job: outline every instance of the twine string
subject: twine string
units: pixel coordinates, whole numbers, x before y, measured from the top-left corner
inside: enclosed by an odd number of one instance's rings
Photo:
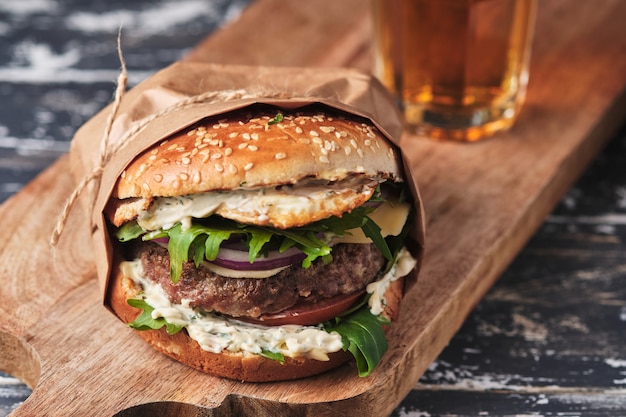
[[[280,98],[285,97],[285,93],[260,94],[253,94],[243,89],[209,91],[198,95],[184,98],[172,105],[160,111],[135,122],[131,126],[117,141],[111,144],[111,131],[118,114],[126,89],[128,79],[126,66],[121,47],[121,31],[118,35],[117,44],[118,55],[121,65],[120,73],[117,78],[117,84],[111,111],[108,116],[100,146],[99,160],[94,169],[79,182],[66,201],[57,221],[49,242],[53,247],[57,244],[67,222],[72,209],[79,197],[92,182],[98,190],[105,167],[112,157],[120,152],[130,143],[132,138],[144,129],[150,123],[173,112],[182,110],[196,104],[221,102],[254,98]],[[91,203],[95,203],[96,192]]]

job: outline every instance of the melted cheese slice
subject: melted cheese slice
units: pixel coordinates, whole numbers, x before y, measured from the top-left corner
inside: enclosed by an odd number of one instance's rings
[[[409,215],[411,206],[407,203],[392,202],[382,203],[374,212],[369,215],[369,218],[375,222],[381,229],[381,234],[383,237],[392,236],[396,236],[400,234]],[[352,229],[346,232],[345,236],[334,239],[332,243],[372,243],[371,239],[366,236],[360,228],[358,229]]]

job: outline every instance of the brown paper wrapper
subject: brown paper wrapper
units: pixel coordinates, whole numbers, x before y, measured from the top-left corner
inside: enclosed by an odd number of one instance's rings
[[[79,196],[91,218],[93,248],[103,301],[106,305],[107,288],[113,261],[113,249],[103,211],[121,172],[137,155],[154,144],[206,117],[217,115],[259,103],[269,104],[290,109],[316,103],[370,119],[389,140],[397,146],[402,132],[402,117],[392,98],[380,83],[370,76],[355,70],[339,68],[307,68],[230,66],[187,62],[174,64],[162,70],[124,94],[113,120],[113,104],[106,107],[78,130],[72,142],[70,152],[70,167],[78,183],[91,175],[95,178]],[[424,241],[424,216],[416,179],[402,155],[406,180],[413,195],[417,210],[408,247],[421,263]],[[417,279],[417,269],[409,279],[409,285]],[[111,131],[104,141],[107,125]]]

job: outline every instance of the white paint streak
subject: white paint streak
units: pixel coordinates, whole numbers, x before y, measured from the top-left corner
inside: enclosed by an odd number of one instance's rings
[[[35,43],[31,41],[25,41],[17,44],[14,51],[18,62],[24,62],[27,67],[39,68],[58,69],[66,68],[70,67],[78,62],[80,58],[80,52],[78,48],[69,48],[63,52],[58,54],[52,51],[49,45],[45,44]]]
[[[152,4],[150,8],[142,10],[117,10],[105,13],[76,12],[67,17],[66,22],[68,28],[75,29],[88,33],[115,33],[121,28],[131,31],[133,36],[146,37],[156,35],[197,18],[210,18],[215,21],[217,13],[212,2],[193,0],[186,1],[172,1],[159,4]]]
[[[616,359],[608,358],[610,359],[605,359],[605,363],[610,366],[614,368],[617,368],[626,367],[626,360],[622,359]]]
[[[547,222],[559,224],[580,224],[597,225],[601,224],[622,225],[626,225],[626,214],[611,213],[594,216],[564,216],[552,215],[548,217]]]
[[[88,70],[68,69],[60,70],[52,68],[26,67],[20,67],[6,68],[0,68],[0,81],[5,81],[17,83],[45,84],[66,83],[73,83],[86,84],[100,82],[109,82],[113,84],[117,78],[119,72],[114,70]],[[132,71],[128,74],[129,84],[135,84],[149,77],[154,72]]]
[[[53,0],[12,0],[6,1],[0,1],[0,10],[14,16],[23,17],[27,17],[30,15],[40,13],[44,13],[48,14],[57,10],[57,2]]]

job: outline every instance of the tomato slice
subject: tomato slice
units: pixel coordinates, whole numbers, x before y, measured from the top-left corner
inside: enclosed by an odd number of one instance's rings
[[[244,317],[238,317],[237,319],[246,322],[270,326],[274,326],[291,324],[302,325],[316,325],[336,317],[346,311],[360,302],[365,294],[365,289],[352,293],[338,296],[315,303],[300,305],[294,307],[277,313],[260,315],[258,318]]]

